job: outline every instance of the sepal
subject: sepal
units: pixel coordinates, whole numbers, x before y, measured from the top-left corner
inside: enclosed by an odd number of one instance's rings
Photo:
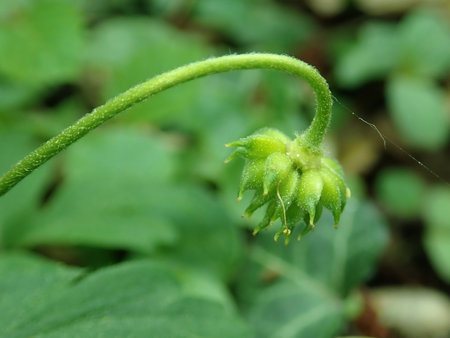
[[[259,134],[255,134],[245,138],[242,138],[236,141],[229,143],[224,146],[229,147],[238,147],[239,155],[250,160],[255,159],[265,158],[271,154],[275,152],[280,152],[284,153],[286,150],[286,146],[283,142],[278,139],[271,136]]]
[[[297,201],[300,207],[304,209],[309,215],[309,219],[307,223],[312,227],[314,227],[316,208],[320,200],[322,192],[323,186],[323,180],[321,175],[319,171],[315,170],[310,170],[303,172],[300,178]]]
[[[242,173],[239,188],[238,199],[238,203],[242,199],[245,191],[250,190],[256,189],[262,185],[264,175],[265,163],[265,159],[260,159],[256,160],[247,160]]]
[[[287,155],[282,153],[277,152],[269,155],[265,162],[264,176],[263,185],[263,191],[264,195],[268,195],[269,191],[274,191],[280,181],[282,181],[287,177],[290,172],[292,168],[292,161]]]

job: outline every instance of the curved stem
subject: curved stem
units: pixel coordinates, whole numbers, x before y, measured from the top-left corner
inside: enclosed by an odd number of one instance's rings
[[[212,74],[238,70],[263,68],[279,70],[301,77],[309,83],[315,92],[317,103],[316,114],[310,126],[304,134],[306,140],[313,145],[319,146],[322,141],[330,120],[332,100],[328,85],[326,81],[315,68],[297,59],[282,55],[251,53],[253,54],[233,55],[214,58],[189,64],[157,76],[132,88],[110,100],[83,117],[73,124],[32,152],[19,162],[0,179],[0,196],[4,194],[38,167],[90,131],[129,107],[157,93],[181,83],[197,78]]]

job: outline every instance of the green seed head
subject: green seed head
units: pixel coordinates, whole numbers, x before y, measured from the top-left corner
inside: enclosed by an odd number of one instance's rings
[[[226,163],[237,157],[246,159],[239,187],[238,202],[242,199],[244,192],[248,190],[255,191],[252,199],[243,216],[251,217],[254,211],[267,204],[265,216],[255,229],[254,234],[274,223],[279,218],[283,224],[275,236],[275,241],[283,234],[287,244],[296,224],[304,222],[305,224],[299,238],[311,231],[321,215],[323,206],[329,209],[333,215],[336,228],[347,200],[350,196],[350,192],[343,179],[343,171],[338,162],[330,158],[324,157],[320,148],[310,144],[300,135],[294,141],[276,129],[264,128],[249,136],[227,144],[226,147],[236,147],[235,151],[227,158]]]

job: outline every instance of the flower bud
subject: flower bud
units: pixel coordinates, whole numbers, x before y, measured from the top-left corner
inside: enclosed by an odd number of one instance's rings
[[[249,136],[230,143],[225,146],[233,146],[238,148],[228,157],[227,162],[236,157],[242,157],[246,160],[239,187],[238,202],[242,199],[244,192],[248,190],[255,190],[254,195],[243,216],[250,217],[255,211],[267,204],[265,215],[254,231],[255,234],[271,225],[278,219],[282,221],[282,226],[275,236],[276,241],[280,235],[285,235],[285,244],[289,240],[296,223],[304,221],[306,224],[298,237],[302,237],[314,228],[314,224],[319,220],[324,206],[332,212],[336,228],[350,192],[343,179],[344,173],[338,162],[333,159],[324,157],[320,148],[308,143],[301,134],[293,141],[276,129],[264,128]]]

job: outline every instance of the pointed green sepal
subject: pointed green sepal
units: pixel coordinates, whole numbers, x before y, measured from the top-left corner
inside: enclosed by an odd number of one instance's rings
[[[254,195],[250,203],[250,204],[246,209],[242,217],[246,217],[250,218],[256,210],[263,206],[264,204],[268,202],[271,197],[263,195],[262,190],[257,190]]]
[[[299,186],[298,190],[297,201],[298,205],[306,211],[309,215],[309,224],[314,226],[314,222],[317,204],[319,203],[322,192],[323,186],[323,182],[322,177],[319,171],[315,169],[311,169],[303,172],[300,178]]]
[[[284,153],[286,150],[286,144],[278,139],[271,136],[259,134],[255,134],[244,138],[242,138],[236,141],[233,141],[225,146],[232,147],[239,147],[245,149],[245,158],[250,159],[254,159],[265,158],[271,154],[275,152],[279,152]]]
[[[336,182],[334,175],[327,171],[321,170],[321,175],[324,183],[322,192],[321,201],[325,207],[329,209],[332,213],[334,218],[335,228],[339,221],[342,210],[342,204],[341,191]]]
[[[229,155],[224,161],[225,165],[226,164],[230,162],[234,159],[239,157],[242,158],[246,158],[246,153],[245,149],[241,148],[238,148]]]
[[[319,202],[316,206],[314,213],[314,215],[315,215],[312,223],[311,224],[311,219],[309,214],[307,213],[305,213],[303,220],[305,224],[309,224],[309,225],[311,228],[311,230],[314,230],[315,226],[319,220],[322,214],[323,210],[323,206],[321,202],[319,200]]]
[[[262,184],[264,172],[264,162],[266,161],[259,159],[261,160],[255,160],[251,161],[247,160],[242,173],[239,187],[238,198],[238,202],[241,200],[245,191],[259,188]]]
[[[275,191],[277,186],[279,182],[284,180],[291,170],[292,166],[292,161],[286,154],[278,153],[273,153],[267,157],[265,164],[264,172],[263,189],[266,196],[270,191]]]
[[[292,141],[291,140],[291,139],[279,130],[272,128],[266,128],[268,127],[260,129],[253,134],[257,135],[255,134],[262,135],[266,135],[274,138],[286,144]]]
[[[322,157],[321,161],[322,167],[323,168],[327,168],[328,170],[336,175],[342,179],[344,178],[344,172],[342,166],[335,160],[331,158],[326,157]]]
[[[257,234],[261,230],[266,228],[271,225],[275,221],[272,221],[273,216],[276,210],[277,204],[273,201],[268,204],[265,215],[263,219],[257,226],[253,232],[253,235]]]
[[[300,240],[312,230],[314,229],[313,226],[312,226],[307,223],[306,223],[301,233],[298,235],[297,240]]]
[[[334,180],[335,184],[336,185],[338,189],[340,194],[341,208],[341,212],[344,210],[345,206],[350,195],[350,191],[347,187],[342,176],[338,174],[335,170],[330,170],[330,167],[324,167],[320,170],[325,173]]]
[[[298,187],[299,175],[296,170],[291,170],[284,181],[281,181],[277,189],[277,193],[273,200],[276,202],[276,208],[272,218],[272,222],[279,218],[282,220],[283,225],[286,225],[287,221],[287,212],[288,208],[292,205],[296,197]]]
[[[286,219],[287,225],[292,227],[297,223],[303,220],[305,213],[298,205],[297,203],[291,203],[286,212]]]

